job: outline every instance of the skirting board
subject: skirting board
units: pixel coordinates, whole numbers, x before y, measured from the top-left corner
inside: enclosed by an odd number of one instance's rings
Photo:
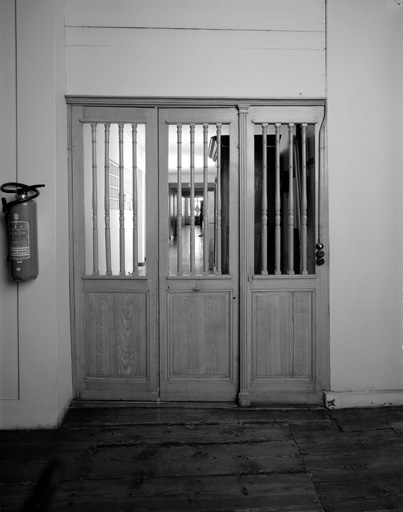
[[[349,391],[342,392],[324,391],[324,404],[329,409],[357,408],[360,407],[380,407],[403,406],[403,390],[392,390],[390,391],[365,391],[361,392]]]

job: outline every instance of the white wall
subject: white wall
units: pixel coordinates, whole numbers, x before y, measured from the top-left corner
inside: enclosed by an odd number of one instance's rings
[[[331,355],[331,386],[333,391],[403,389],[402,354],[403,199],[402,194],[403,156],[403,6],[392,0],[328,0],[327,20],[328,122],[328,159],[329,171],[331,268],[330,287]]]
[[[33,283],[16,285],[9,283],[3,261],[0,265],[1,375],[0,428],[55,426],[71,396],[71,354],[69,322],[67,164],[67,126],[64,93],[72,95],[304,98],[328,97],[328,160],[330,195],[330,253],[331,383],[333,391],[402,389],[402,286],[403,236],[402,231],[403,49],[403,7],[393,0],[327,0],[327,53],[325,57],[325,0],[192,0],[68,0],[17,0],[17,83],[14,71],[14,1],[0,0],[0,172],[1,182],[13,180],[47,183],[38,200],[39,218],[40,275]],[[0,252],[5,255],[4,236],[0,238]]]
[[[1,334],[1,345],[18,346],[19,375],[7,365],[7,361],[1,360],[1,373],[12,377],[13,393],[10,400],[0,400],[0,428],[17,428],[56,425],[71,396],[71,356],[69,310],[68,231],[67,188],[67,126],[65,101],[64,17],[64,2],[18,0],[16,7],[16,45],[11,35],[8,39],[6,62],[12,72],[12,48],[17,47],[17,75],[16,88],[9,82],[1,103],[10,102],[6,119],[1,119],[2,132],[17,129],[17,145],[12,135],[10,147],[6,148],[7,168],[0,169],[2,182],[17,179],[24,183],[46,183],[38,200],[38,217],[40,274],[36,280],[28,283],[8,284],[0,291],[1,304],[7,317],[2,319]],[[5,27],[15,27],[14,1],[1,0],[1,17]],[[16,375],[18,379],[18,396],[14,392]],[[2,265],[2,280],[6,279],[6,272]],[[2,241],[1,254],[5,254],[4,240]],[[18,285],[18,302],[14,299]]]
[[[16,98],[15,89],[16,85],[15,52],[15,40],[14,3],[7,0],[0,0],[0,180],[0,184],[16,181],[16,121],[15,117],[16,105]],[[13,400],[18,399],[18,326],[16,313],[17,307],[17,287],[9,277],[7,259],[7,239],[3,215],[0,215],[0,327],[0,400]]]
[[[325,0],[248,0],[152,0],[84,0],[69,0],[66,4],[67,95],[153,96],[188,96],[297,98],[324,97],[325,87]]]

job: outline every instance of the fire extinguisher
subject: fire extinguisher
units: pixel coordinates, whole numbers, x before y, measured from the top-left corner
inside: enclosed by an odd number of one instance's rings
[[[3,184],[0,188],[2,192],[15,194],[15,200],[7,202],[5,198],[2,198],[3,211],[7,225],[8,237],[8,260],[11,266],[11,276],[14,281],[29,281],[35,279],[39,273],[38,254],[37,221],[37,205],[34,199],[39,196],[38,188],[46,186],[42,184],[38,185],[26,185],[21,183],[12,182]]]

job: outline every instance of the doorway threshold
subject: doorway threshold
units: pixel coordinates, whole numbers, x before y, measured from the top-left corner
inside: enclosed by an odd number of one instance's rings
[[[148,401],[109,400],[88,400],[74,399],[70,405],[69,409],[92,408],[130,408],[171,409],[175,408],[190,409],[230,409],[235,410],[239,409],[246,410],[319,410],[325,409],[323,405],[311,404],[257,404],[246,407],[240,407],[236,402],[213,402],[179,401],[160,402]]]

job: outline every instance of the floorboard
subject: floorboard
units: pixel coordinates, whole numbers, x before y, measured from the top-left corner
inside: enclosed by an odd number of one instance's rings
[[[56,430],[0,431],[0,512],[23,512],[24,506],[38,490],[38,484],[50,461],[55,459],[61,463],[62,472],[53,476],[55,488],[49,511],[117,512],[156,511],[254,511],[353,512],[403,510],[403,408],[335,410],[301,408],[269,409],[260,408],[169,406],[135,406],[75,408],[70,409],[61,427]]]

